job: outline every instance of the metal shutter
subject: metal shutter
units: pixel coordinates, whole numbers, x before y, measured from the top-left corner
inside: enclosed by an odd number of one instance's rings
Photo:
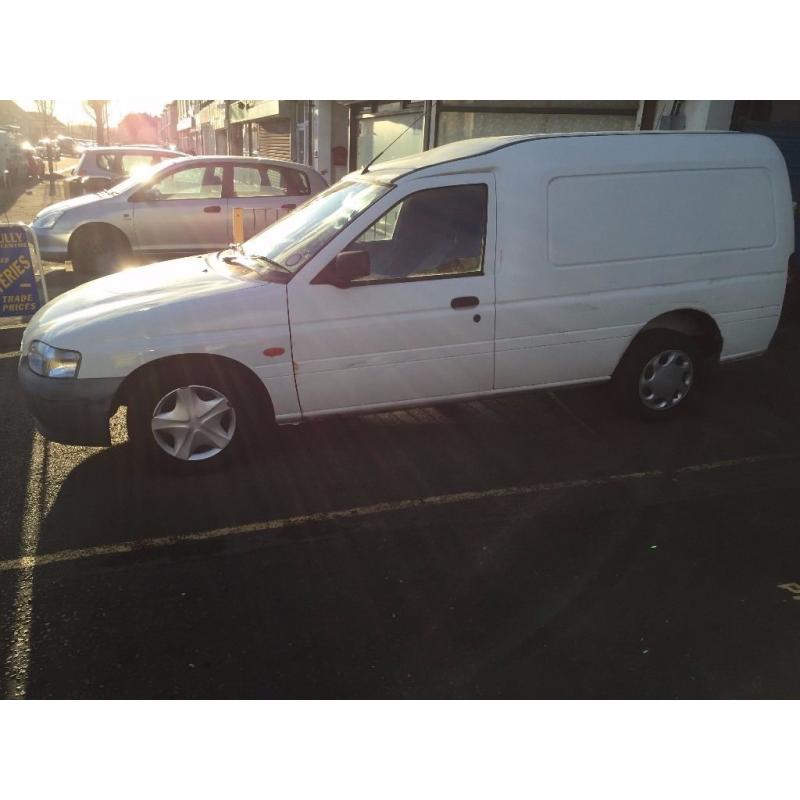
[[[258,155],[274,159],[292,161],[292,155],[290,121],[284,118],[277,118],[260,121],[257,125],[257,137]]]

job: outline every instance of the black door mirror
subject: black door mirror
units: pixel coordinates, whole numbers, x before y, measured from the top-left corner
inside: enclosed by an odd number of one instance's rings
[[[316,284],[327,284],[342,288],[348,288],[354,280],[368,276],[371,272],[370,257],[367,251],[361,250],[357,251],[342,251],[310,282]]]

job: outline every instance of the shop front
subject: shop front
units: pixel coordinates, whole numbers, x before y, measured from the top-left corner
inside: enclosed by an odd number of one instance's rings
[[[519,101],[427,100],[423,101],[384,101],[346,102],[350,109],[350,168],[355,169],[363,166],[387,149],[381,160],[386,160],[416,153],[449,142],[478,137],[504,135],[586,131],[622,131],[635,129],[642,102],[637,100],[609,101],[598,100],[578,101]]]

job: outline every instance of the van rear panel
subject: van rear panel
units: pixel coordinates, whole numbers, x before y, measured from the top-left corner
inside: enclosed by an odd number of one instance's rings
[[[723,359],[764,351],[774,333],[783,300],[788,258],[794,247],[791,199],[785,165],[777,148],[767,138],[741,134],[669,134],[646,136],[589,136],[546,139],[508,148],[498,168],[498,244],[496,342],[496,389],[608,379],[633,338],[653,319],[672,310],[691,309],[707,313],[716,321],[723,338]]]

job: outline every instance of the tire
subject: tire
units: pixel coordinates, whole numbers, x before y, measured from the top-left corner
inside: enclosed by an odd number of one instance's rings
[[[624,356],[614,376],[614,384],[626,411],[649,421],[659,421],[672,418],[689,408],[696,401],[698,381],[702,378],[705,365],[701,351],[696,342],[690,337],[675,331],[665,330],[652,330],[643,333],[635,339]]]
[[[230,466],[247,460],[261,451],[262,433],[270,428],[265,423],[272,411],[259,403],[261,395],[255,395],[245,377],[223,366],[174,364],[167,370],[148,370],[141,376],[128,399],[127,420],[129,440],[138,458],[159,468],[182,473],[197,474]]]
[[[89,225],[78,229],[73,236],[69,248],[74,271],[82,276],[91,277],[111,273],[120,267],[131,254],[130,244],[123,233],[110,226]]]

